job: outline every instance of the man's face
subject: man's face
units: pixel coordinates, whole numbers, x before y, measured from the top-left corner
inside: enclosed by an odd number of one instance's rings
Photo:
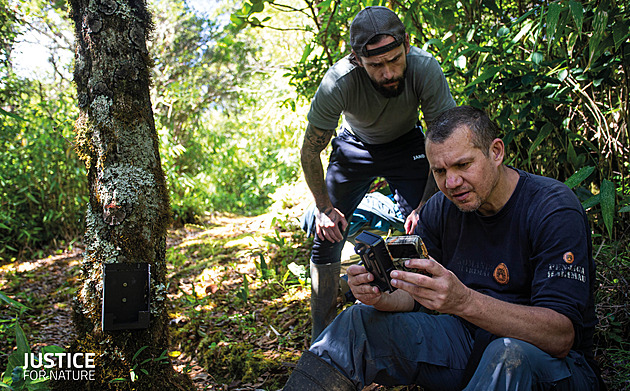
[[[382,54],[368,57],[359,57],[361,66],[363,66],[377,91],[387,98],[395,97],[401,94],[404,89],[404,83],[407,66],[406,61],[406,55],[409,51],[409,46],[407,42],[398,47]],[[394,41],[394,37],[388,36],[376,44],[365,46],[369,51],[386,45]]]
[[[463,212],[479,211],[482,215],[488,215],[496,213],[503,205],[499,205],[497,186],[499,179],[499,171],[503,158],[503,145],[500,139],[496,139],[490,147],[487,156],[473,144],[471,131],[466,127],[459,127],[443,142],[438,144],[428,141],[426,145],[426,153],[436,182],[441,191]]]

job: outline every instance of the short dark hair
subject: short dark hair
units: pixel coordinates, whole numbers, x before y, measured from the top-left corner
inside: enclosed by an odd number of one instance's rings
[[[464,105],[452,108],[444,112],[428,126],[426,137],[427,141],[439,144],[449,138],[455,129],[464,126],[472,131],[473,139],[473,145],[478,148],[487,156],[492,143],[499,135],[500,130],[497,124],[489,118],[485,111],[469,106]]]

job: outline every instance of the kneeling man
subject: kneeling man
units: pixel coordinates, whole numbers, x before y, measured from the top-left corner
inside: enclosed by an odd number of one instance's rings
[[[361,265],[348,268],[349,284],[359,302],[341,313],[303,355],[283,390],[358,390],[374,382],[384,385],[418,385],[431,390],[600,390],[593,354],[593,334],[596,323],[593,293],[595,274],[589,226],[584,210],[574,193],[561,182],[522,171],[504,164],[505,150],[497,125],[482,111],[465,105],[448,110],[431,124],[426,135],[426,151],[432,172],[441,191],[429,200],[421,210],[416,231],[427,247],[431,259],[412,259],[406,266],[422,270],[425,274],[397,271],[391,273],[396,291],[385,294],[370,284],[374,277]]]

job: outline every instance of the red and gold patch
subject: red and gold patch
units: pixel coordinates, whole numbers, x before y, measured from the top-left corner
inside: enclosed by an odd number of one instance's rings
[[[572,264],[574,261],[574,256],[572,252],[566,252],[563,256],[564,261],[568,264]]]
[[[493,276],[496,281],[500,284],[504,285],[508,283],[509,281],[509,272],[507,267],[504,263],[500,263],[495,269],[493,273]]]

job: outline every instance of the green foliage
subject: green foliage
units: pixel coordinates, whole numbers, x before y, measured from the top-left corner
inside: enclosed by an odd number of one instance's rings
[[[609,390],[626,390],[630,389],[630,364],[628,352],[630,351],[630,346],[627,344],[620,348],[610,348],[604,353],[606,362],[610,369],[612,375],[608,377],[610,379],[607,384]]]
[[[24,361],[25,355],[31,353],[31,349],[26,336],[20,324],[19,320],[29,308],[22,304],[8,297],[0,291],[0,301],[8,304],[11,310],[15,313],[15,317],[9,320],[13,324],[10,326],[14,329],[15,337],[16,349],[8,355],[7,366],[4,372],[0,376],[0,388],[17,391],[44,391],[49,389],[47,376],[43,376],[37,379],[33,379],[24,376],[24,367],[26,363]],[[60,353],[66,351],[62,348],[54,345],[44,346],[40,349],[42,354],[51,353]],[[42,368],[42,370],[50,372],[50,369]]]
[[[10,7],[8,0],[0,0],[0,76],[3,80],[8,76],[8,72],[10,69],[9,59],[12,45],[17,35],[18,20],[15,12]],[[7,113],[3,110],[0,111],[0,115]],[[0,89],[4,83],[4,82],[0,80]]]
[[[311,282],[308,273],[308,258],[305,254],[312,244],[311,240],[306,238],[306,233],[293,221],[289,219],[274,218],[271,225],[275,227],[274,235],[264,235],[264,240],[268,245],[268,261],[260,254],[261,261],[260,266],[261,277],[265,281],[269,280],[277,284],[285,290],[289,289],[293,286],[299,286],[304,287]],[[264,263],[266,271],[263,272],[262,266]],[[264,278],[266,274],[269,278]]]
[[[500,9],[491,1],[484,2],[486,9],[480,5],[442,1],[441,18],[433,18],[433,29],[428,29],[427,10],[423,9],[421,17],[409,19],[412,31],[428,38],[424,46],[438,55],[457,101],[488,110],[504,130],[503,138],[510,152],[509,163],[532,172],[556,178],[563,181],[584,168],[595,167],[593,174],[575,191],[589,209],[589,215],[596,231],[607,233],[610,238],[620,238],[629,220],[618,212],[629,201],[628,142],[628,108],[623,102],[628,93],[626,70],[629,63],[628,18],[630,11],[622,1],[588,2],[566,1],[546,2],[520,9],[513,3]],[[401,10],[413,11],[418,4],[400,4]]]
[[[129,379],[125,378],[116,378],[109,381],[109,383],[122,383],[126,382],[130,380],[132,383],[138,380],[138,378],[141,374],[145,376],[149,376],[149,371],[143,367],[148,364],[155,363],[159,365],[165,365],[170,363],[170,361],[167,354],[167,350],[165,350],[157,357],[152,357],[146,358],[141,361],[140,362],[139,357],[144,350],[149,347],[146,345],[138,349],[132,358],[133,365],[129,371],[130,377]]]
[[[168,179],[175,218],[178,223],[193,222],[207,211],[225,211],[243,213],[249,215],[259,213],[269,205],[268,194],[280,185],[297,177],[298,169],[293,126],[286,123],[290,110],[282,106],[288,92],[277,77],[278,70],[267,63],[275,59],[272,53],[260,53],[263,43],[272,41],[267,37],[263,38],[256,36],[257,32],[243,31],[236,36],[236,30],[230,25],[224,26],[194,14],[179,2],[163,1],[157,3],[157,36],[152,49],[156,56],[153,101],[164,166]],[[275,61],[285,57],[276,55]]]
[[[85,170],[74,154],[71,138],[73,117],[75,113],[72,97],[66,92],[59,95],[41,90],[37,92],[34,85],[23,83],[19,102],[14,95],[13,106],[22,119],[17,119],[13,116],[0,116],[0,165],[0,260],[23,254],[29,254],[57,238],[69,240],[79,235],[83,228],[81,223],[86,199],[86,187]]]
[[[601,340],[601,344],[621,348],[630,340],[630,330],[626,327],[630,322],[630,307],[618,303],[625,303],[630,292],[630,285],[628,279],[630,272],[630,249],[616,244],[611,245],[601,244],[597,249],[596,261],[598,261],[598,275],[599,289],[597,290],[598,316],[600,320],[597,337]]]
[[[600,365],[603,369],[603,374],[610,390],[627,390],[630,386],[630,364],[628,360],[630,349],[630,331],[627,326],[630,322],[630,309],[627,304],[627,299],[630,294],[630,284],[628,280],[630,273],[630,249],[628,245],[624,247],[618,243],[612,244],[602,244],[597,247],[595,257],[598,267],[598,283],[599,287],[596,292],[597,310],[599,324],[596,330],[595,339]]]
[[[86,190],[85,171],[74,155],[72,141],[72,123],[77,114],[69,80],[60,78],[52,86],[43,81],[38,82],[22,79],[14,74],[10,55],[19,32],[18,23],[36,27],[42,31],[48,29],[52,35],[63,31],[54,27],[52,21],[57,20],[54,8],[60,5],[41,1],[15,2],[9,7],[7,1],[0,0],[0,220],[0,261],[33,254],[44,246],[57,239],[72,240],[83,231],[82,221]],[[32,20],[26,18],[38,14],[42,23],[31,24]],[[58,50],[52,58],[58,59],[62,51]],[[56,76],[62,76],[62,69],[59,65]],[[64,22],[57,22],[60,27]]]

